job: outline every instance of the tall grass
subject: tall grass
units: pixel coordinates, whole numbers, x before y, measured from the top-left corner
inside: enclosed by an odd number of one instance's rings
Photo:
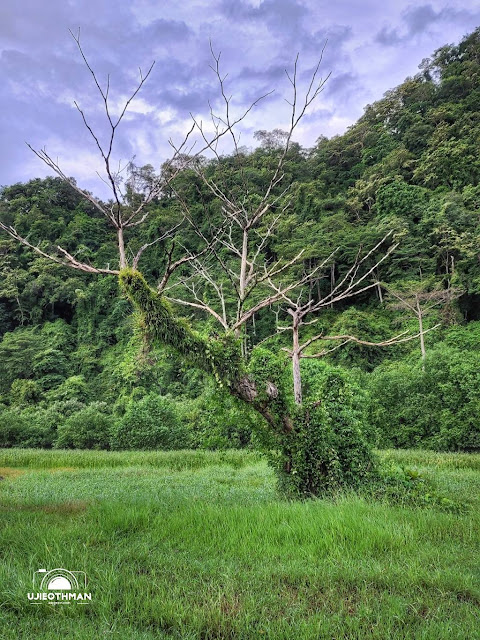
[[[125,451],[117,452],[67,449],[63,450],[50,450],[13,448],[11,449],[0,449],[0,466],[5,466],[44,469],[63,467],[94,468],[136,466],[149,466],[157,468],[184,469],[192,469],[225,464],[237,467],[253,464],[263,459],[261,454],[255,451],[243,450],[212,451],[198,450],[162,451]],[[377,452],[381,459],[403,465],[431,467],[441,469],[467,469],[480,470],[480,454],[458,453],[445,453],[423,450],[390,449]]]
[[[300,640],[387,640],[467,640],[479,638],[478,615],[480,603],[480,517],[478,508],[461,513],[448,513],[432,508],[399,507],[349,494],[332,501],[289,502],[278,498],[271,469],[253,453],[160,452],[132,453],[1,450],[0,466],[17,468],[0,483],[0,639],[53,640],[62,637],[82,640],[102,638],[145,640],[164,638],[183,640],[241,639]],[[90,605],[29,605],[26,593],[32,590],[32,573],[38,569],[58,567],[86,571],[93,600]],[[389,452],[382,454],[399,463],[421,467],[460,500],[480,491],[480,474],[462,458],[448,453],[448,464],[437,464],[441,456],[412,452]]]
[[[188,469],[196,469],[209,466],[226,464],[235,467],[240,467],[257,462],[260,458],[260,454],[256,452],[243,450],[212,451],[196,450],[166,451],[133,451],[123,452],[80,450],[57,450],[23,449],[13,448],[11,449],[0,449],[0,466],[22,467],[40,469],[47,469],[61,467],[70,467],[95,469],[107,467],[142,466],[177,470]]]
[[[419,466],[432,467],[438,469],[471,469],[480,471],[480,454],[464,453],[446,453],[427,450],[417,450],[392,449],[379,452],[382,459],[390,460],[399,464],[403,464],[411,466]]]

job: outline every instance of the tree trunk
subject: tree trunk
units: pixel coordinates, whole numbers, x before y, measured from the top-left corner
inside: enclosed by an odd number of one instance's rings
[[[381,286],[378,282],[377,287],[377,291],[380,303],[383,304],[383,298]]]
[[[292,361],[293,382],[295,403],[298,405],[302,405],[302,387],[301,382],[300,359],[299,332],[299,321],[298,314],[293,314],[293,338]]]
[[[421,349],[422,366],[422,370],[425,371],[425,363],[426,353],[424,340],[423,319],[419,301],[416,295],[416,300],[417,314],[419,325],[419,333]]]
[[[119,227],[117,230],[117,238],[119,253],[119,266],[121,270],[127,267],[127,263],[126,258],[124,241],[123,228]]]
[[[146,331],[151,339],[158,340],[161,344],[171,346],[191,365],[214,376],[219,387],[223,388],[236,397],[250,405],[266,419],[268,423],[276,433],[286,433],[292,430],[292,421],[289,415],[286,400],[277,381],[264,378],[256,380],[247,370],[247,363],[242,354],[242,339],[230,334],[215,338],[207,338],[190,328],[184,319],[176,317],[167,301],[148,285],[140,273],[132,269],[124,269],[120,275],[120,283],[123,290],[142,315]]]
[[[333,292],[335,283],[335,263],[332,263],[330,270],[330,283],[331,293]],[[333,302],[330,303],[330,308],[333,308]]]
[[[173,348],[191,365],[214,376],[218,385],[256,410],[267,422],[270,434],[263,449],[276,472],[281,490],[293,497],[321,495],[336,487],[353,485],[369,472],[373,464],[370,451],[361,433],[361,429],[350,423],[352,414],[348,406],[351,394],[345,395],[337,410],[348,412],[335,423],[335,414],[331,414],[331,422],[325,421],[324,409],[319,400],[302,406],[299,356],[296,362],[295,410],[291,408],[288,393],[283,390],[281,362],[266,350],[260,354],[258,363],[253,359],[247,364],[241,353],[241,340],[230,334],[215,339],[207,338],[190,328],[183,318],[176,317],[168,302],[148,285],[139,272],[132,269],[123,269],[120,275],[120,283],[123,290],[141,313],[147,336]],[[326,385],[327,390],[335,390],[335,399],[343,386],[342,378],[334,377]],[[297,356],[301,355],[297,343]]]
[[[242,246],[241,259],[239,281],[239,301],[241,307],[245,299],[246,288],[247,274],[248,243],[248,230],[244,229],[243,231]]]

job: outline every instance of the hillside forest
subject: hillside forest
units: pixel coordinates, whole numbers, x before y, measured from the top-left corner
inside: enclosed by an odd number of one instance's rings
[[[365,108],[363,116],[342,135],[314,140],[310,149],[291,142],[283,167],[288,194],[279,191],[277,207],[281,211],[276,228],[263,248],[270,262],[293,260],[302,250],[302,265],[317,275],[307,283],[320,296],[328,295],[346,275],[362,249],[364,255],[386,235],[396,248],[369,275],[366,290],[320,309],[302,339],[322,334],[321,344],[306,345],[300,364],[306,397],[320,390],[326,403],[333,391],[324,381],[339,376],[348,388],[349,402],[370,444],[376,447],[420,448],[470,452],[480,450],[480,157],[480,32],[479,28],[455,45],[446,45],[421,62],[418,73]],[[84,448],[97,449],[260,448],[266,444],[263,418],[228,394],[206,373],[192,366],[174,350],[150,340],[140,316],[120,290],[117,276],[78,272],[51,261],[2,233],[0,241],[0,447]],[[46,252],[59,245],[83,262],[98,266],[118,264],[117,248],[106,221],[97,208],[57,176],[1,187],[0,220]],[[129,233],[126,251],[129,256],[151,242],[142,255],[142,273],[149,282],[159,278],[168,259],[184,248],[193,254],[202,252],[200,236],[221,223],[218,203],[193,169],[187,167],[175,178],[175,192],[166,189],[148,204],[148,219]],[[235,155],[203,160],[203,170],[212,177],[234,175],[239,154],[243,170],[261,195],[282,151],[285,133],[277,129],[256,132],[257,148],[243,148]],[[289,320],[281,302],[252,315],[241,348],[250,353],[275,349],[279,369],[290,372],[290,332],[275,330]],[[215,337],[221,329],[203,309],[172,304],[177,312],[206,335]],[[152,180],[152,166],[131,167],[131,206],[143,196],[135,188]],[[152,244],[180,219],[186,206],[194,222]],[[182,298],[182,288],[192,287],[187,264],[172,298]],[[194,291],[203,304],[214,304],[211,285]],[[208,276],[218,285],[225,276],[213,261]],[[326,269],[314,270],[335,252]]]

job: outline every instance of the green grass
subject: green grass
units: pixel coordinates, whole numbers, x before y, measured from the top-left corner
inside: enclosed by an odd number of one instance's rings
[[[0,466],[6,466],[39,469],[49,469],[63,467],[91,468],[138,466],[146,467],[167,468],[173,470],[194,469],[227,464],[236,468],[261,461],[260,453],[241,450],[215,451],[190,450],[176,451],[136,451],[122,452],[78,450],[13,449],[0,449]]]
[[[270,639],[274,640],[333,639],[443,639],[474,640],[480,637],[480,456],[397,451],[381,452],[382,457],[420,472],[447,496],[468,506],[459,513],[374,502],[353,494],[332,501],[320,500],[298,503],[282,501],[276,493],[272,472],[255,452],[115,452],[0,450],[0,639],[143,639]],[[34,570],[57,567],[86,571],[93,598],[92,604],[59,606],[28,604]]]
[[[442,453],[426,450],[417,450],[393,449],[380,452],[381,456],[384,460],[391,460],[399,464],[420,467],[430,467],[442,470],[451,469],[470,469],[480,471],[480,454],[458,453]]]

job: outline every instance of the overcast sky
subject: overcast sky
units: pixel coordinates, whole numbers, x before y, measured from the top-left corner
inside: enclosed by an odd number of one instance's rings
[[[92,142],[73,103],[76,99],[100,135],[105,132],[99,97],[69,31],[80,28],[83,50],[103,83],[110,73],[112,110],[118,107],[137,83],[139,66],[145,70],[156,59],[154,70],[119,132],[115,159],[125,161],[135,155],[136,164],[152,163],[157,168],[169,155],[168,139],[180,140],[189,126],[189,112],[207,119],[209,99],[215,106],[218,95],[210,65],[209,39],[221,57],[234,112],[271,88],[276,92],[255,108],[245,126],[242,142],[251,146],[253,131],[287,127],[289,91],[284,69],[290,69],[298,51],[301,80],[308,77],[328,39],[321,70],[323,74],[332,73],[325,89],[294,138],[308,148],[321,135],[340,134],[362,114],[364,106],[382,97],[383,93],[417,72],[420,61],[444,44],[457,42],[480,24],[480,3],[473,0],[437,0],[415,3],[408,0],[189,0],[180,3],[167,0],[2,0],[0,7],[1,82],[0,87],[1,129],[0,186],[51,174],[25,145],[25,140],[37,148],[45,147],[50,155],[57,157],[66,174],[75,176],[81,185],[100,195],[105,194],[94,170],[101,167]]]

